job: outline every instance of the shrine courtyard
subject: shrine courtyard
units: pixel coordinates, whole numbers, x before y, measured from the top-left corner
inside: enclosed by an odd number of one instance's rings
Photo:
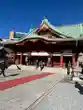
[[[1,110],[5,109],[7,110],[11,110],[15,109],[16,110],[23,109],[27,108],[30,104],[42,95],[47,91],[54,85],[60,81],[65,75],[66,70],[58,68],[51,68],[45,67],[41,72],[39,69],[37,70],[34,68],[36,67],[30,66],[26,68],[27,67],[21,67],[22,69],[21,71],[17,71],[15,67],[16,66],[11,66],[6,72],[7,77],[0,76],[0,108]]]
[[[82,93],[80,93],[78,89],[73,86],[75,85],[71,83],[66,80],[65,81],[66,69],[58,68],[51,68],[46,67],[41,71],[38,69],[37,71],[34,66],[24,67],[21,65],[22,70],[21,71],[17,71],[16,67],[13,64],[6,72],[7,77],[0,76],[0,110],[37,110],[43,110],[41,109],[49,110],[53,109],[55,110],[56,108],[60,110],[64,109],[63,110],[67,109],[68,110],[82,110],[82,105],[83,97]],[[35,79],[33,77],[34,75]]]

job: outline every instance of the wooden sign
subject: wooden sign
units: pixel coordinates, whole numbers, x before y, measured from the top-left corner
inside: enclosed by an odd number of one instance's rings
[[[24,45],[24,43],[18,43],[15,45]]]

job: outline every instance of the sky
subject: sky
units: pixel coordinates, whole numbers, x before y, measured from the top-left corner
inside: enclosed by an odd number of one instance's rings
[[[7,38],[9,34],[9,31],[13,28],[15,32],[28,32],[30,27],[34,28],[38,27],[44,17],[44,16],[48,19],[50,23],[56,26],[58,25],[75,24],[79,23],[83,23],[83,0],[0,0],[0,37]]]

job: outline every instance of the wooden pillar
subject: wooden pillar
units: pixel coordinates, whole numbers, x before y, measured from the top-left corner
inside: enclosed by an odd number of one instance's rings
[[[22,62],[23,60],[23,53],[21,53],[20,58],[20,64],[24,63]]]
[[[72,55],[72,64],[74,67],[75,63],[75,55]]]
[[[16,52],[15,57],[15,64],[18,65],[19,63],[18,56]]]
[[[53,66],[55,66],[55,58],[53,60]],[[53,56],[55,57],[57,56]]]
[[[15,64],[16,62],[16,53],[14,53],[13,60]]]
[[[61,55],[60,58],[60,65],[62,68],[63,64],[63,55]]]

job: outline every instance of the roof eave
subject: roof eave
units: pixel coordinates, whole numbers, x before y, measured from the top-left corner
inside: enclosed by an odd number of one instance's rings
[[[39,38],[35,38],[31,37],[32,38],[28,38],[28,40],[32,39],[36,39],[40,40],[40,39],[45,41],[48,42],[60,42],[73,41],[77,41],[74,39],[50,39],[43,37]],[[22,43],[24,40],[20,41],[10,42],[6,42],[3,44],[8,45],[13,45],[18,43]],[[26,39],[25,38],[25,40],[26,40]]]

